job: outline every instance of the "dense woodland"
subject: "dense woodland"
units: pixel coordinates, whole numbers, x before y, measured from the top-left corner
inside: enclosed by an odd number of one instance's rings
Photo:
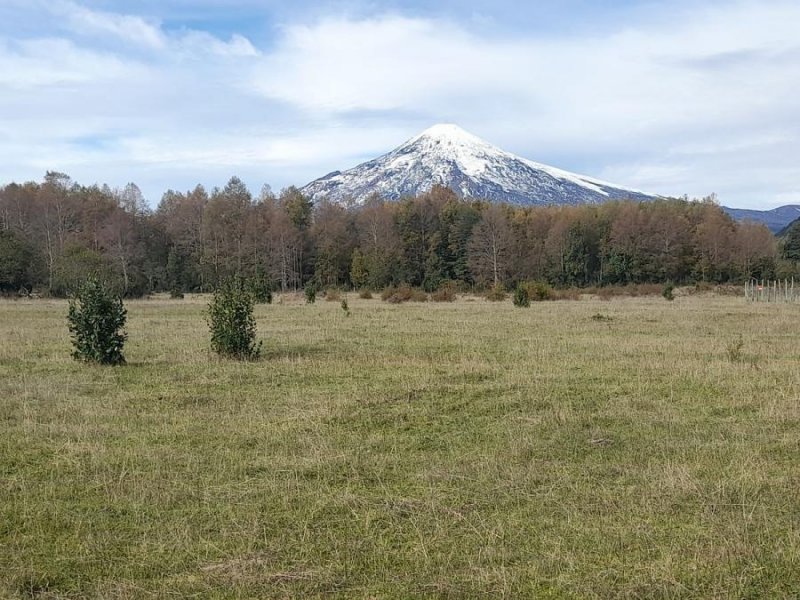
[[[262,282],[276,290],[295,290],[306,286],[378,289],[402,282],[431,291],[447,283],[478,289],[536,280],[560,287],[646,283],[739,282],[748,278],[782,277],[800,274],[800,226],[790,230],[785,241],[777,240],[763,225],[733,222],[714,201],[663,200],[648,203],[618,202],[586,206],[518,207],[460,200],[448,189],[436,188],[424,195],[391,203],[374,198],[359,207],[348,207],[323,201],[313,204],[293,186],[274,196],[267,186],[256,198],[235,176],[222,188],[207,192],[201,185],[188,192],[167,191],[154,211],[148,206],[136,185],[130,184],[121,190],[79,185],[62,173],[48,173],[41,183],[10,184],[0,189],[0,287],[4,293],[31,292],[65,297],[91,273],[108,280],[128,297],[161,291],[209,291],[235,273]]]

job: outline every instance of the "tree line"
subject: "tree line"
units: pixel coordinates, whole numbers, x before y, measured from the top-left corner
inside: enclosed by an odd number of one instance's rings
[[[356,208],[323,200],[313,203],[293,186],[274,195],[267,185],[255,197],[238,177],[209,192],[200,185],[188,192],[166,191],[156,209],[150,209],[135,183],[122,189],[79,185],[63,174],[49,171],[42,182],[13,183],[0,188],[0,289],[6,293],[35,290],[55,296],[68,296],[91,274],[110,282],[127,297],[162,291],[209,292],[232,276],[242,276],[283,292],[308,286],[380,289],[402,283],[432,291],[446,284],[472,288],[511,287],[522,281],[542,281],[558,287],[646,283],[737,282],[752,278],[789,277],[799,273],[797,257],[784,256],[781,243],[762,224],[734,222],[713,200],[667,199],[644,203],[624,202],[577,206],[518,207],[458,198],[450,189],[439,187],[417,197],[387,203],[376,196]]]

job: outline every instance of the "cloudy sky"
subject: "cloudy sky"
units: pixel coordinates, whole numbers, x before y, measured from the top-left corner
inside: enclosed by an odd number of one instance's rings
[[[702,196],[715,192],[726,206],[765,208],[800,202],[800,6],[797,0],[714,1],[690,0],[637,1],[539,0],[524,3],[504,0],[346,0],[0,0],[0,182],[40,180],[46,170],[64,171],[81,183],[105,182],[117,187],[135,181],[154,206],[167,188],[223,185],[232,174],[241,176],[255,192],[266,182],[276,190],[291,184],[301,185],[330,171],[347,168],[389,150],[432,124],[450,121],[507,150],[533,160],[660,194]]]

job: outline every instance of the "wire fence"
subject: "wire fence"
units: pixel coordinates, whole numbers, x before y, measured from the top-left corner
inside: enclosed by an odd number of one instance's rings
[[[784,302],[789,303],[796,302],[800,302],[800,285],[795,286],[794,278],[789,279],[777,280],[761,280],[753,279],[745,283],[745,297],[748,301],[755,302]]]

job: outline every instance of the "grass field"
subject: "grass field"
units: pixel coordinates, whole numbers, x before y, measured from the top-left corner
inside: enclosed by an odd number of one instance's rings
[[[63,301],[0,301],[0,595],[12,598],[259,598],[328,597],[735,598],[796,597],[800,591],[800,305],[749,305],[739,298],[713,296],[539,303],[526,310],[469,298],[454,303],[390,305],[349,295],[349,319],[337,303],[302,304],[299,299],[256,308],[265,358],[251,365],[221,361],[209,355],[204,299],[129,301],[127,367],[95,368],[72,361]]]

